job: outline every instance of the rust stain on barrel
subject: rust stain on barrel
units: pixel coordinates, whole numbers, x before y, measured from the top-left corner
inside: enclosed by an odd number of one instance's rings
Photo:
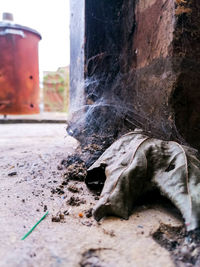
[[[39,113],[39,77],[38,54],[38,43],[41,38],[41,36],[35,31],[23,26],[13,24],[13,27],[4,27],[0,26],[0,114],[30,114]]]

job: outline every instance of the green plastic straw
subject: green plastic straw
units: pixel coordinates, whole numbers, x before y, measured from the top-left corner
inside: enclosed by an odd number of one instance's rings
[[[48,212],[48,210],[39,221],[25,234],[25,235],[20,239],[23,240],[28,237],[31,233],[42,220],[47,216]]]

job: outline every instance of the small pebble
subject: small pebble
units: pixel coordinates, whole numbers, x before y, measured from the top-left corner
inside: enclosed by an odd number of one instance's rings
[[[47,210],[47,205],[44,205],[44,212],[48,211]]]
[[[91,208],[85,212],[86,217],[88,218],[92,217],[92,210],[94,209]]]
[[[63,170],[63,167],[59,165],[57,167],[58,170]]]
[[[52,222],[60,222],[60,217],[58,216],[52,216]]]
[[[7,175],[9,176],[13,176],[17,175],[17,172],[12,172]]]
[[[59,216],[61,220],[64,220],[64,214],[60,213]]]

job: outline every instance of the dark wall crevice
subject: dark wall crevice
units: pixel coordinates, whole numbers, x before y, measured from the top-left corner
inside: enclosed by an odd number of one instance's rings
[[[77,138],[83,146],[89,143],[98,143],[101,147],[101,153],[119,136],[138,127],[154,137],[166,140],[173,140],[199,148],[200,122],[200,77],[199,73],[200,53],[200,5],[197,0],[193,0],[186,2],[159,0],[134,0],[100,0],[85,0],[85,22],[84,51],[84,64],[83,77],[84,87],[81,91],[84,99],[84,104],[77,107],[80,111],[68,124],[73,136]],[[74,85],[71,89],[77,91]]]

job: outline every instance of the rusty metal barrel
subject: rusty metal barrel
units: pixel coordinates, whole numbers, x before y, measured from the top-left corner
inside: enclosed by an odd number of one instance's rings
[[[36,31],[30,28],[13,23],[12,18],[12,14],[4,13],[3,16],[3,21],[0,22],[0,114],[32,114],[39,113],[39,74],[38,51],[38,44],[42,36]]]

